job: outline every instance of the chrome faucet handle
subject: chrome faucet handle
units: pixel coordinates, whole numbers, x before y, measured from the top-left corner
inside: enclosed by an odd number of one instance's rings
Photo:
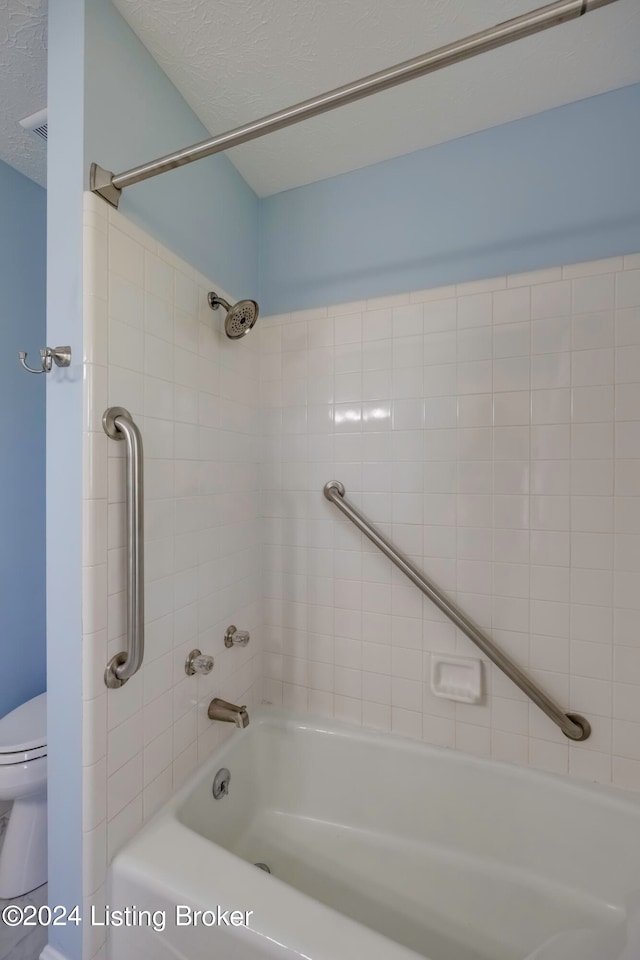
[[[236,646],[246,647],[250,640],[250,634],[248,631],[238,630],[234,625],[230,625],[227,629],[224,638],[225,647],[229,648]]]
[[[214,658],[209,655],[203,655],[199,649],[193,649],[187,657],[185,664],[185,672],[188,676],[192,676],[196,674],[206,675],[210,674],[214,666]]]

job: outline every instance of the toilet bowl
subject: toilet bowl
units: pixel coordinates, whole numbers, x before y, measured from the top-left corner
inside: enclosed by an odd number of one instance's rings
[[[46,694],[41,694],[0,719],[0,800],[13,801],[3,845],[0,851],[0,899],[16,898],[47,882],[47,789]]]

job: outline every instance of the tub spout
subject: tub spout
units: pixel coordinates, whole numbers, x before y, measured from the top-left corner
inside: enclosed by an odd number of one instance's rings
[[[208,709],[208,717],[212,720],[235,723],[236,726],[241,729],[249,726],[249,716],[245,705],[239,706],[230,703],[220,698],[214,698],[210,703]]]

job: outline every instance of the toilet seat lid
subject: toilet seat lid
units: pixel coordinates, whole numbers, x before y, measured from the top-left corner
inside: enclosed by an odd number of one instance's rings
[[[46,692],[28,701],[15,709],[0,720],[0,755],[29,751],[46,746]]]

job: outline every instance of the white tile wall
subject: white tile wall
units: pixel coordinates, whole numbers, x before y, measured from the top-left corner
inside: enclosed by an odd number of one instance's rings
[[[637,628],[640,566],[640,263],[635,255],[262,319],[260,323],[263,461],[261,482],[264,548],[264,693],[268,700],[394,731],[450,747],[632,789],[640,789],[640,640]],[[488,695],[483,705],[471,706],[434,698],[429,687],[431,655],[438,652],[475,656],[478,652],[322,496],[323,483],[334,478],[344,482],[349,497],[443,588],[565,707],[586,714],[594,730],[587,743],[572,743],[491,664],[484,664]]]
[[[261,595],[257,433],[258,337],[233,343],[220,334],[220,318],[207,308],[206,293],[217,287],[89,193],[85,199],[84,348],[85,415],[84,456],[84,854],[84,896],[95,904],[104,899],[106,866],[120,847],[233,728],[207,720],[207,703],[216,695],[251,706],[260,701]],[[124,648],[124,524],[123,449],[104,435],[100,418],[109,404],[127,407],[142,430],[145,451],[146,647],[144,668],[121,689],[107,691],[102,676],[109,658]],[[216,665],[209,678],[185,676],[184,659],[195,646],[215,656]],[[230,622],[252,631],[248,648],[225,649],[223,635]],[[103,946],[102,928],[87,928],[83,956],[98,956]]]
[[[206,707],[213,694],[252,704],[265,699],[483,755],[640,791],[640,646],[637,629],[640,562],[640,257],[634,255],[261,319],[253,337],[231,344],[205,302],[211,283],[90,194],[85,203],[84,742],[84,894],[96,904],[105,897],[106,865],[117,850],[230,731],[206,719]],[[503,675],[485,662],[486,699],[480,706],[457,704],[431,696],[428,683],[432,653],[475,655],[477,651],[322,497],[323,484],[332,477],[343,481],[351,498],[566,708],[585,713],[594,731],[587,743],[571,744]],[[111,404],[127,406],[142,429],[145,444],[147,653],[144,669],[121,690],[107,691],[102,681],[106,661],[123,647],[123,451],[101,431],[102,412]],[[186,678],[185,656],[195,645],[217,657],[210,678]],[[247,650],[225,651],[221,637],[231,621],[253,631]],[[99,929],[86,932],[85,956],[98,957],[104,946]]]

